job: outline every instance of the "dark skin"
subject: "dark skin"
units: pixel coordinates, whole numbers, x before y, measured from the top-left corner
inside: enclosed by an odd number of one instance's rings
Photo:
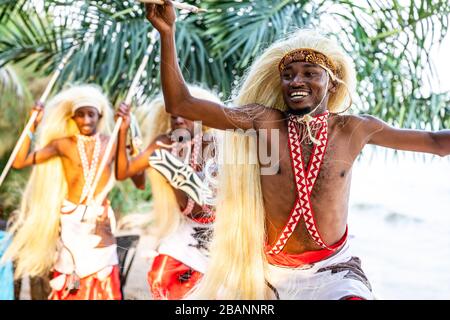
[[[65,177],[68,185],[68,192],[67,199],[72,202],[78,203],[85,182],[82,173],[82,166],[77,147],[77,141],[75,136],[71,136],[58,139],[51,141],[43,148],[30,153],[31,140],[26,137],[13,164],[13,168],[18,169],[24,168],[33,165],[33,159],[35,164],[39,164],[55,157],[61,157]],[[96,134],[97,130],[97,125],[101,117],[96,108],[86,106],[76,110],[73,119],[82,135],[91,136]],[[109,158],[96,189],[94,195],[96,195],[102,191],[106,185],[112,173],[111,165],[114,159],[114,153],[112,153]],[[43,116],[43,108],[40,106],[36,106],[32,109],[38,112],[38,116],[30,131],[34,133]],[[93,141],[85,144],[88,161],[91,161],[95,145]],[[101,143],[102,146],[99,158],[100,163],[109,139],[106,135],[100,135]],[[136,182],[142,177],[137,173]]]
[[[166,1],[164,6],[147,4],[147,18],[160,33],[161,49],[161,75],[162,85],[167,112],[193,120],[200,120],[209,127],[220,129],[268,129],[267,146],[277,142],[280,147],[280,160],[278,173],[274,175],[260,175],[266,216],[266,225],[269,244],[273,245],[278,239],[288,220],[296,199],[297,192],[288,144],[287,113],[257,105],[250,105],[234,109],[226,108],[214,102],[198,99],[190,95],[178,65],[174,35],[175,31],[175,13],[170,1]],[[450,130],[435,132],[394,128],[374,117],[367,115],[331,115],[328,121],[329,141],[320,172],[311,195],[311,202],[318,229],[325,243],[330,246],[338,242],[344,235],[347,223],[348,207],[352,167],[355,160],[367,143],[400,150],[430,153],[441,156],[450,155]],[[334,92],[336,85],[330,78],[327,72],[319,66],[303,62],[292,62],[280,75],[280,79],[284,100],[289,112],[301,115],[313,111],[312,116],[320,114],[327,110],[329,95]],[[304,222],[301,218],[298,225],[282,252],[295,254],[322,249],[310,237],[306,229]],[[302,147],[305,164],[309,162],[312,146],[303,143]],[[271,130],[279,130],[279,141],[271,141]]]
[[[121,104],[116,115],[124,119],[119,131],[117,153],[116,155],[117,159],[115,169],[117,180],[124,180],[132,176],[138,172],[141,172],[151,167],[148,161],[150,155],[157,149],[164,148],[157,144],[158,141],[170,146],[173,142],[169,134],[164,134],[159,136],[152,142],[142,152],[132,159],[129,159],[126,152],[125,144],[128,130],[130,123],[130,107],[125,104]],[[171,116],[171,127],[172,131],[178,129],[184,129],[188,131],[192,137],[194,134],[194,122],[188,120],[178,116]],[[188,200],[188,198],[185,193],[177,189],[173,188],[178,204],[182,208],[186,207]],[[191,214],[194,216],[203,212],[202,208],[198,205],[196,203]],[[207,147],[204,143],[203,148]]]
[[[78,203],[81,196],[83,187],[85,182],[82,172],[82,165],[77,146],[77,140],[75,136],[71,136],[54,140],[42,149],[29,153],[31,142],[30,138],[26,137],[13,164],[14,168],[19,169],[44,162],[55,157],[60,157],[62,162],[64,173],[68,187],[68,192],[67,199],[74,203]],[[92,136],[96,134],[97,130],[97,126],[101,116],[96,108],[87,106],[76,110],[72,118],[75,122],[81,134],[87,136]],[[101,237],[101,240],[97,246],[97,248],[105,247],[115,243],[115,239],[111,232],[110,221],[105,210],[103,215],[97,219],[95,234]],[[112,163],[114,159],[114,153],[112,153],[109,158],[98,184],[94,193],[94,197],[106,187],[112,173]],[[42,106],[38,105],[32,109],[39,113],[30,131],[34,133],[38,125],[42,119],[44,110]],[[109,140],[109,137],[100,134],[101,144],[101,148],[98,165],[99,165]],[[85,144],[88,162],[90,163],[94,152],[95,142],[89,142]],[[144,173],[137,173],[133,178],[135,185],[139,187],[145,183],[145,177]],[[82,201],[85,205],[86,200]]]

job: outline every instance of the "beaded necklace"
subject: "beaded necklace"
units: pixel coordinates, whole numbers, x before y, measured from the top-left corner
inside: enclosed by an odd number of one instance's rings
[[[84,179],[85,181],[79,203],[81,203],[87,198],[93,182],[97,168],[100,152],[101,146],[101,142],[98,133],[91,137],[82,135],[76,135],[78,152],[79,153],[82,165]],[[85,144],[87,142],[91,142],[95,141],[94,151],[92,156],[91,163],[89,164],[86,151]],[[93,199],[88,199],[89,201]]]
[[[199,169],[198,158],[202,143],[202,134],[197,134],[192,140],[186,143],[179,143],[175,145],[172,149],[171,153],[176,156],[179,157],[178,153],[181,145],[183,147],[189,144],[189,151],[190,151],[186,157],[191,156],[189,161],[189,165],[196,171]],[[191,213],[195,205],[195,201],[188,196],[188,201],[186,206],[182,213],[182,214],[187,215]],[[193,144],[193,149],[192,151],[191,144]]]

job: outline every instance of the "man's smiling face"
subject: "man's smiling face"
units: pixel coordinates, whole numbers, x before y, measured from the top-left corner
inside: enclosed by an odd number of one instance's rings
[[[284,100],[290,112],[294,114],[302,115],[310,113],[313,109],[317,107],[322,100],[322,98],[326,106],[328,99],[328,90],[333,88],[331,81],[329,82],[327,71],[318,65],[306,62],[293,62],[288,64],[280,74],[281,86]],[[327,98],[323,99],[326,94]]]

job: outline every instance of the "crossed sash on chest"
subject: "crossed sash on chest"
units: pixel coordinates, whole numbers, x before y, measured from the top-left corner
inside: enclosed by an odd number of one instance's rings
[[[280,253],[293,233],[301,218],[303,218],[307,230],[313,241],[324,249],[333,250],[326,245],[320,235],[314,218],[314,214],[311,202],[311,196],[313,188],[319,174],[328,142],[328,124],[327,122],[329,115],[328,111],[309,120],[309,127],[308,129],[299,116],[290,116],[288,123],[289,146],[294,174],[297,193],[297,198],[288,221],[279,238],[275,244],[267,253],[272,255]],[[303,158],[302,142],[308,133],[306,130],[316,131],[314,148],[311,154],[308,166],[306,168]]]

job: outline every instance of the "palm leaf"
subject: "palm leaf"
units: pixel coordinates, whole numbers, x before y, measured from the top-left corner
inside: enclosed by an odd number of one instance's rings
[[[247,67],[250,61],[264,49],[265,47],[294,29],[305,26],[315,13],[315,5],[311,6],[307,12],[302,3],[284,0],[277,3],[269,0],[249,1],[243,1],[237,2],[232,0],[220,1],[207,0],[203,2],[207,6],[211,13],[206,15],[207,34],[213,37],[213,53],[220,53],[224,55],[224,58],[239,58],[235,60],[235,67],[243,69]]]
[[[357,69],[359,84],[358,90],[359,96],[354,112],[368,112],[389,122],[400,126],[425,128],[426,119],[435,124],[434,129],[444,126],[442,119],[449,116],[445,104],[448,99],[443,95],[438,96],[420,89],[431,80],[426,78],[433,70],[428,53],[432,45],[442,40],[447,31],[450,8],[448,1],[432,1],[428,0],[412,1],[406,6],[396,1],[371,1],[354,3],[346,0],[326,1],[256,1],[224,1],[204,0],[211,12],[207,17],[208,33],[213,39],[214,53],[222,53],[228,60],[235,61],[234,65],[239,77],[251,61],[268,45],[296,28],[309,27],[330,30],[354,59]]]
[[[447,32],[450,9],[447,1],[418,0],[406,5],[397,1],[388,2],[379,0],[355,3],[347,0],[299,1],[239,0],[205,0],[200,4],[209,10],[207,14],[178,19],[177,43],[181,65],[188,81],[202,83],[220,90],[224,96],[228,96],[232,88],[254,58],[273,41],[300,27],[329,27],[354,59],[357,68],[359,84],[357,106],[353,109],[358,112],[369,112],[397,125],[423,127],[424,118],[431,116],[430,122],[444,125],[441,119],[446,117],[445,96],[438,97],[421,89],[429,80],[426,76],[432,69],[427,53],[433,43],[440,41]],[[145,19],[142,5],[132,1],[105,0],[101,1],[45,1],[44,10],[46,17],[23,22],[24,15],[11,15],[9,28],[0,28],[2,36],[0,57],[5,62],[25,60],[30,68],[44,70],[47,75],[54,69],[63,52],[76,41],[82,43],[79,50],[62,74],[61,83],[67,81],[94,82],[103,86],[115,101],[124,95],[141,60],[148,41],[147,35],[151,27]],[[156,47],[141,85],[147,96],[151,96],[159,88],[158,56]],[[53,12],[64,12],[65,22],[54,27],[42,28],[57,20]],[[10,8],[14,2],[3,0]],[[95,41],[86,41],[86,35],[90,36]],[[15,5],[13,12],[22,11]]]

